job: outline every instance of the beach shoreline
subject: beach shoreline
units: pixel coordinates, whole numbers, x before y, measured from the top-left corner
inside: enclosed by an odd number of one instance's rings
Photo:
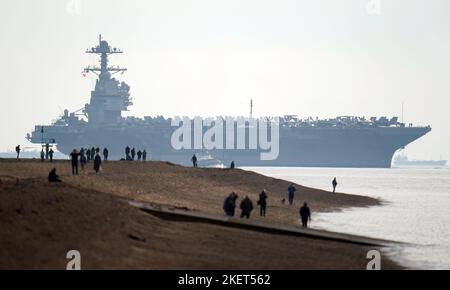
[[[313,225],[315,212],[333,211],[348,207],[375,206],[381,204],[379,200],[367,197],[329,192],[296,185],[297,189],[293,207],[280,202],[286,195],[290,182],[238,169],[188,168],[164,162],[136,162],[118,161],[104,162],[103,169],[99,174],[94,174],[91,162],[76,178],[70,175],[70,161],[41,162],[37,160],[23,160],[1,159],[0,164],[0,189],[2,200],[0,211],[0,225],[4,233],[0,239],[0,269],[62,269],[67,261],[64,250],[79,249],[86,269],[365,269],[368,262],[366,252],[374,247],[305,236],[301,237],[232,227],[205,222],[166,219],[146,213],[123,202],[124,199],[147,203],[165,205],[191,212],[196,212],[218,217],[224,216],[222,208],[223,199],[233,190],[242,198],[247,195],[252,199],[256,208],[256,196],[265,188],[269,196],[266,218],[259,217],[256,209],[252,214],[251,221],[268,225],[283,224],[290,227],[298,227],[298,207],[307,200],[313,211]],[[54,166],[63,181],[61,184],[48,184],[46,175]],[[383,262],[383,269],[402,269],[399,265],[387,258]]]

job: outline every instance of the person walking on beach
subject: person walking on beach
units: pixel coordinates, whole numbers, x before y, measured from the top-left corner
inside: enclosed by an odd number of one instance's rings
[[[147,153],[145,149],[144,149],[142,153],[142,158],[145,163],[147,157]]]
[[[45,158],[46,160],[49,159],[49,148],[50,148],[48,143],[46,144],[45,145]]]
[[[17,145],[15,148],[15,150],[17,154],[17,160],[19,160],[20,151],[21,151],[20,145]]]
[[[80,150],[80,160],[81,170],[84,170],[84,167],[86,163],[86,159],[85,150],[86,149],[82,148]]]
[[[131,159],[134,161],[136,153],[134,146],[131,150]]]
[[[198,167],[197,162],[197,158],[195,154],[194,154],[191,159],[192,163],[193,161],[193,165],[194,169],[196,167]]]
[[[104,160],[107,161],[108,159],[109,152],[107,148],[105,147],[103,150],[103,152]]]
[[[91,154],[90,151],[90,149],[87,149],[86,152],[86,162],[89,162]]]
[[[138,162],[139,161],[141,161],[142,154],[141,150],[138,150],[137,155]]]
[[[265,190],[263,190],[259,195],[259,199],[257,203],[260,207],[260,216],[264,216],[266,215],[267,199],[268,198],[267,194]]]
[[[300,214],[302,224],[302,228],[303,227],[307,228],[308,221],[312,220],[311,219],[311,212],[306,202],[305,202],[302,207],[301,207],[299,212]]]
[[[98,173],[100,169],[101,163],[101,158],[99,152],[97,152],[95,157],[94,160],[94,169],[96,173]]]
[[[240,205],[240,207],[241,211],[242,211],[240,216],[241,218],[245,217],[248,219],[250,218],[250,214],[253,209],[253,204],[251,200],[250,200],[248,196],[245,196],[245,197],[242,201]]]
[[[78,175],[78,158],[80,154],[81,153],[78,153],[76,149],[73,149],[72,153],[70,153],[72,169],[72,175]]]
[[[53,168],[49,173],[48,177],[48,181],[51,182],[61,182],[61,180],[60,180],[58,175],[56,173],[56,168]]]
[[[50,148],[49,153],[50,162],[53,162],[53,156],[54,152],[52,148],[51,150]]]
[[[130,147],[128,146],[126,146],[125,151],[126,156],[126,160],[131,160],[130,153]]]
[[[224,211],[226,215],[230,216],[234,216],[235,213],[236,201],[238,197],[236,193],[234,192],[232,192],[225,200],[223,206]]]
[[[41,162],[44,162],[45,156],[44,149],[41,149],[40,156]]]
[[[230,165],[230,168],[233,169],[235,168],[235,163],[233,160]]]
[[[288,188],[288,201],[291,206],[293,204],[294,196],[296,189],[294,185],[295,184],[291,184]]]
[[[334,177],[333,181],[332,179],[333,192],[334,194],[338,183],[337,182],[336,177]]]
[[[94,160],[95,155],[96,151],[95,147],[92,147],[91,149],[90,156],[90,160]]]

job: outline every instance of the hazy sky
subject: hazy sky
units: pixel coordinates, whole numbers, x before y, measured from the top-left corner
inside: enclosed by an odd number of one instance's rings
[[[381,10],[367,8],[368,0],[167,0],[150,1],[145,0],[2,0],[0,6],[0,66],[1,130],[0,151],[11,150],[18,144],[28,146],[24,137],[37,124],[48,124],[62,113],[62,109],[76,110],[88,103],[95,80],[94,76],[82,77],[83,66],[98,64],[94,56],[85,54],[84,50],[97,44],[99,33],[113,46],[124,49],[125,53],[111,58],[112,64],[127,67],[129,71],[121,77],[130,85],[134,104],[126,115],[197,115],[204,116],[227,115],[248,115],[250,96],[254,99],[256,115],[274,115],[295,114],[306,117],[333,117],[341,115],[376,116],[401,116],[401,103],[405,103],[404,122],[432,126],[434,131],[407,147],[409,157],[428,158],[450,157],[450,0],[379,0]],[[75,2],[71,9],[67,8],[69,2]]]

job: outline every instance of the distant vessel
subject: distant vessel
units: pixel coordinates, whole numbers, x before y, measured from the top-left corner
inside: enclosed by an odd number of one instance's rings
[[[207,152],[203,153],[201,153],[197,155],[197,162],[199,167],[218,168],[225,168],[225,165],[219,160],[215,158],[210,154]]]
[[[394,166],[422,166],[433,167],[431,166],[438,167],[442,167],[447,165],[447,160],[409,160],[407,156],[405,155],[397,155],[394,159]]]
[[[211,158],[223,164],[229,164],[234,160],[237,166],[297,166],[320,167],[390,167],[393,155],[398,149],[402,148],[431,131],[430,126],[416,127],[411,124],[407,126],[395,117],[389,119],[385,117],[367,119],[363,117],[345,116],[324,120],[309,118],[300,118],[294,115],[279,116],[279,154],[276,160],[260,160],[261,149],[218,149],[208,150]],[[89,102],[81,109],[70,113],[67,109],[61,117],[50,125],[37,125],[32,133],[27,135],[27,139],[33,143],[39,144],[54,143],[61,152],[69,154],[73,148],[108,147],[111,160],[124,158],[124,149],[127,145],[137,149],[146,149],[151,159],[169,161],[181,164],[189,164],[192,155],[199,151],[189,149],[175,150],[171,144],[171,135],[176,128],[171,126],[171,119],[162,116],[141,118],[131,117],[125,118],[120,114],[133,104],[130,95],[130,87],[124,82],[119,82],[113,75],[119,73],[124,73],[126,69],[108,65],[108,57],[123,51],[112,47],[100,37],[98,46],[87,49],[86,53],[98,54],[100,58],[100,67],[86,67],[83,73],[95,73],[98,77]]]

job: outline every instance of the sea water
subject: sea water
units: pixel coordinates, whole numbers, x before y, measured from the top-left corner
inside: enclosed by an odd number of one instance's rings
[[[287,180],[303,185],[331,191],[332,185],[332,179],[336,176],[338,183],[337,191],[373,197],[382,200],[383,205],[364,208],[348,208],[338,212],[320,213],[314,214],[314,202],[309,203],[313,212],[311,226],[314,228],[403,242],[407,244],[386,249],[389,257],[406,267],[417,269],[450,269],[450,168],[413,168],[367,169],[307,168],[279,167],[253,167],[245,169],[254,171],[269,176]]]

